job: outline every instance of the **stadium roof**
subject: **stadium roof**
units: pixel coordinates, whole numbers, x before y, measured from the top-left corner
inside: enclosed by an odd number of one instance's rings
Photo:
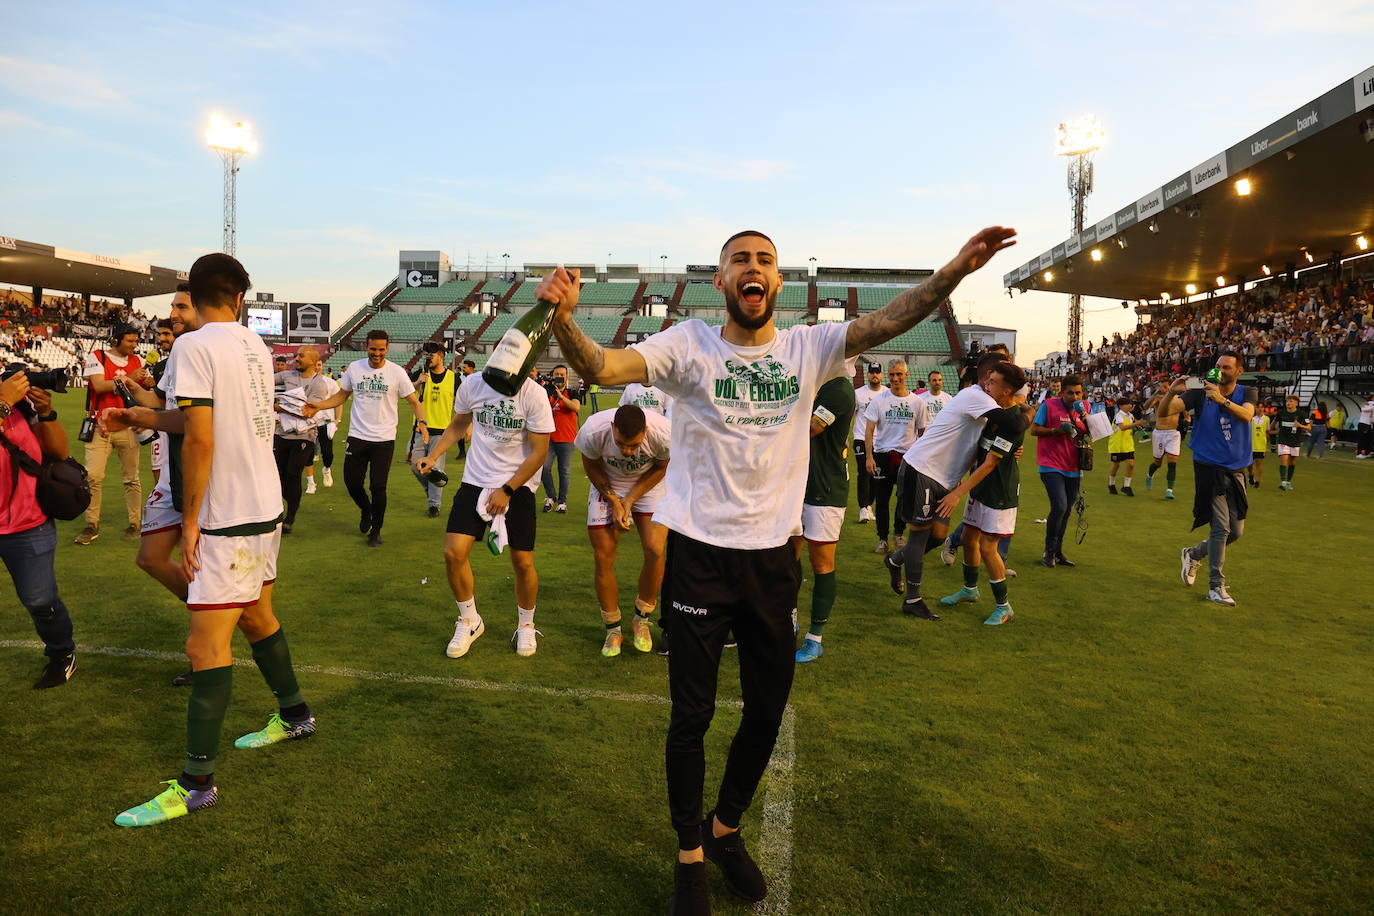
[[[172,293],[179,282],[186,282],[187,272],[140,263],[115,257],[87,253],[0,236],[0,282],[28,287],[40,287],[47,290],[98,295],[126,299]]]
[[[1121,209],[1003,276],[1004,286],[1131,300],[1179,299],[1187,295],[1186,286],[1193,283],[1198,292],[1234,285],[1239,277],[1262,279],[1265,265],[1276,275],[1293,265],[1299,268],[1357,254],[1357,237],[1374,238],[1374,66]],[[1240,194],[1239,180],[1249,179],[1249,195]],[[1092,260],[1092,250],[1100,251],[1100,260]]]

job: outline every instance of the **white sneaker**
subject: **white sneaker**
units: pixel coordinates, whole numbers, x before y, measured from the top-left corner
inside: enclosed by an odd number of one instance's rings
[[[905,538],[901,536],[895,536],[893,540],[893,551],[899,551],[903,549],[905,545]]]
[[[546,513],[551,511],[554,507],[554,501],[550,498],[545,498],[543,506],[542,511]]]
[[[957,558],[957,553],[955,549],[947,538],[940,549],[940,557],[943,564],[947,566],[952,566]]]
[[[1005,570],[1005,574],[1006,578],[1011,579],[1017,578],[1017,570],[1007,567]]]
[[[1219,604],[1230,607],[1235,607],[1237,603],[1229,594],[1223,585],[1222,587],[1210,589],[1207,595],[1207,600]]]
[[[1182,551],[1181,556],[1181,578],[1184,584],[1191,587],[1195,582],[1197,571],[1200,565],[1200,561],[1193,559],[1190,553],[1191,548],[1184,547]]]
[[[484,633],[485,628],[483,620],[479,616],[474,627],[461,620],[456,621],[454,634],[446,649],[446,655],[451,658],[458,658],[467,654],[473,641]]]
[[[532,625],[518,626],[511,638],[517,655],[527,657],[535,654],[537,647],[536,635],[543,635]]]
[[[875,553],[885,555],[888,551],[888,543],[883,540],[879,540],[875,548]]]
[[[861,507],[859,512],[858,521],[862,525],[874,520],[874,515],[872,509],[869,507]]]
[[[308,495],[316,494],[317,488],[315,478],[312,476],[306,478],[306,484],[305,493]]]
[[[332,469],[328,468],[324,468],[322,473],[323,479],[323,485],[327,488],[333,486]]]

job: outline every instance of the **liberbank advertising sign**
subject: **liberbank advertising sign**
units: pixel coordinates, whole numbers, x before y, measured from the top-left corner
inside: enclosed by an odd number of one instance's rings
[[[1111,217],[1096,224],[1076,238],[1062,244],[1066,254],[1071,256],[1073,247],[1084,249],[1137,222],[1146,222],[1154,216],[1272,156],[1277,155],[1324,128],[1365,109],[1374,107],[1374,66],[1283,117],[1234,146],[1196,166],[1187,173],[1150,192]],[[1011,286],[1026,279],[1044,259],[1031,262],[1026,272],[1019,268],[1003,275],[1004,286]]]

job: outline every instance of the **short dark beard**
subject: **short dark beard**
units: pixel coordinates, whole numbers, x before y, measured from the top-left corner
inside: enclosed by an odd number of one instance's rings
[[[759,318],[751,318],[743,313],[740,305],[738,291],[726,288],[723,292],[725,298],[727,313],[734,323],[746,330],[758,330],[767,324],[773,317],[777,293],[773,292],[765,295],[765,309]]]

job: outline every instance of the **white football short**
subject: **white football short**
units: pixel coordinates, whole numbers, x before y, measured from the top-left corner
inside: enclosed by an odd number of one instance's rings
[[[191,611],[249,607],[257,602],[264,586],[275,581],[281,530],[280,523],[271,533],[241,536],[219,536],[202,534],[198,543],[199,567],[194,580],[189,583],[187,605]]]
[[[1152,434],[1152,454],[1155,459],[1161,458],[1166,454],[1176,457],[1180,454],[1181,442],[1181,433],[1177,430],[1156,430]]]
[[[141,537],[160,532],[182,528],[182,512],[173,508],[170,496],[163,490],[155,489],[146,501],[142,510]]]
[[[819,506],[804,504],[802,510],[802,535],[808,541],[822,544],[835,543],[839,540],[845,516],[845,507]]]
[[[1299,457],[1301,446],[1292,446],[1280,444],[1277,447],[1277,454],[1281,457],[1286,456]]]
[[[598,528],[611,527],[614,523],[612,517],[612,511],[610,503],[606,501],[595,487],[590,487],[587,522],[588,528]],[[662,485],[656,487],[635,502],[631,511],[634,517],[651,516],[655,512],[662,494]],[[631,482],[621,485],[612,484],[618,496],[625,497],[633,486]]]
[[[963,517],[965,525],[976,528],[985,533],[1008,537],[1014,535],[1018,508],[996,509],[985,505],[970,497],[967,502]]]

